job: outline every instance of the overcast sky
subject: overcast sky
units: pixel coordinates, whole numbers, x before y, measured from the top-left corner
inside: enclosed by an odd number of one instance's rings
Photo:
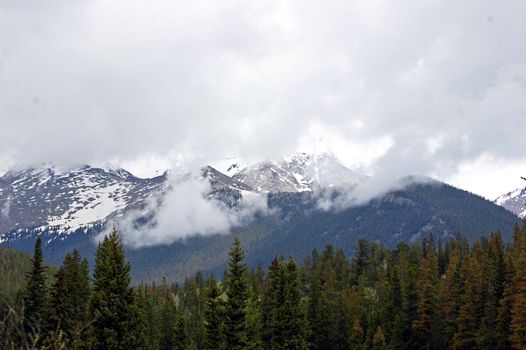
[[[526,20],[525,0],[406,0],[402,1],[384,0],[261,0],[193,1],[161,0],[64,1],[0,0],[0,166],[49,162],[65,165],[99,162],[124,164],[141,176],[181,162],[201,164],[232,156],[248,160],[267,158],[296,151],[332,151],[349,166],[369,174],[396,176],[415,173],[430,175],[491,198],[522,184],[518,176],[526,173],[526,44],[523,33]]]

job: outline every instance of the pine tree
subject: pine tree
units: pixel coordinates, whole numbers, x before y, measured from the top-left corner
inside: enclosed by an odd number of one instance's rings
[[[463,267],[464,292],[461,299],[463,304],[460,308],[458,319],[458,329],[453,340],[454,349],[475,349],[477,346],[477,332],[479,328],[480,320],[484,305],[483,304],[481,286],[484,280],[483,263],[481,260],[482,250],[479,244],[476,242],[472,253],[466,259],[466,263]]]
[[[495,333],[499,302],[502,297],[504,291],[505,277],[504,246],[499,232],[493,232],[488,243],[485,256],[485,280],[483,292],[485,296],[483,315],[481,319],[479,330],[477,336],[477,342],[481,350],[490,350],[495,349],[496,345],[496,333]]]
[[[413,329],[413,322],[417,319],[418,296],[417,290],[419,269],[418,268],[419,260],[422,255],[421,249],[419,245],[409,247],[403,243],[398,246],[397,252],[399,255],[399,274],[401,286],[401,293],[402,299],[400,325],[403,330],[403,349],[415,349],[417,338]]]
[[[268,273],[264,285],[261,298],[260,308],[261,330],[261,334],[263,346],[266,349],[270,349],[275,326],[274,319],[275,310],[279,307],[278,293],[282,289],[281,285],[282,281],[280,278],[280,272],[281,262],[278,258],[274,258],[268,268]]]
[[[32,269],[26,276],[27,282],[23,300],[26,333],[43,338],[42,329],[42,323],[45,315],[48,293],[46,285],[46,268],[44,265],[41,247],[42,245],[41,238],[37,237],[35,244],[33,257],[32,258]]]
[[[444,340],[446,341],[445,345],[448,349],[452,347],[452,341],[455,334],[458,330],[458,320],[461,304],[461,298],[464,288],[464,282],[461,275],[462,259],[460,247],[456,246],[452,250],[448,265],[444,274],[440,288],[440,297],[442,312],[444,323]]]
[[[225,333],[226,347],[233,350],[246,349],[248,345],[247,332],[247,306],[249,295],[247,272],[247,266],[242,262],[244,258],[244,252],[241,246],[239,238],[236,237],[229,253],[228,273],[226,279],[227,292],[226,321]]]
[[[386,318],[386,322],[389,326],[385,329],[389,332],[389,344],[392,349],[400,349],[403,345],[403,324],[401,323],[402,303],[401,286],[397,267],[391,266],[388,271],[388,278],[386,308],[387,317]]]
[[[140,349],[144,347],[144,336],[141,332],[141,322],[133,291],[130,287],[130,266],[125,259],[124,249],[119,239],[117,231],[113,229],[111,233],[104,238],[103,242],[99,244],[96,253],[96,260],[95,264],[93,290],[90,303],[90,318],[94,320],[90,328],[92,337],[92,349],[119,350]]]
[[[313,251],[313,264],[307,277],[308,281],[308,291],[307,314],[308,323],[310,328],[309,341],[311,349],[321,349],[323,345],[321,337],[321,329],[325,321],[322,316],[322,307],[321,296],[322,292],[321,277],[321,265],[317,256],[317,252]]]
[[[187,327],[184,315],[184,311],[182,305],[177,308],[175,324],[173,331],[173,350],[184,350],[188,349],[190,343],[188,334]]]
[[[306,340],[307,334],[307,327],[301,297],[297,267],[293,259],[289,259],[289,263],[279,262],[277,278],[272,281],[276,284],[273,295],[275,299],[274,307],[271,311],[271,317],[270,328],[271,330],[270,349],[294,350],[307,349],[307,344]]]
[[[163,286],[162,295],[160,298],[160,304],[161,304],[159,312],[160,324],[160,348],[163,350],[169,350],[174,348],[174,330],[176,325],[177,317],[177,309],[173,294],[165,283]]]
[[[369,258],[370,248],[369,244],[365,239],[360,239],[356,248],[351,264],[351,281],[354,285],[358,284],[360,278],[365,271],[367,267],[369,262]]]
[[[515,280],[514,282],[515,271],[511,252],[507,252],[505,258],[505,264],[506,268],[505,273],[503,294],[499,302],[497,314],[495,334],[496,350],[506,350],[511,348],[510,339],[510,333],[511,311],[513,298],[515,291]]]
[[[440,319],[438,311],[438,298],[437,294],[438,282],[438,261],[433,247],[431,243],[426,250],[426,255],[420,266],[419,287],[418,286],[419,301],[417,309],[417,317],[413,324],[413,328],[419,340],[420,349],[428,349],[439,348],[438,343],[440,339],[436,337],[440,332]]]
[[[210,350],[221,349],[224,341],[223,334],[223,329],[224,325],[223,323],[224,307],[223,302],[221,299],[221,291],[216,281],[212,276],[208,282],[208,287],[206,291],[205,308],[206,348]]]
[[[47,320],[49,331],[57,334],[58,331],[64,335],[66,345],[71,349],[77,349],[86,339],[86,334],[89,323],[88,314],[88,306],[90,290],[88,275],[89,273],[87,260],[82,260],[78,251],[75,250],[64,258],[63,264],[57,272],[55,281],[51,289]]]
[[[519,231],[514,243],[514,263],[515,269],[514,284],[515,288],[511,306],[510,338],[509,339],[513,348],[519,350],[526,350],[526,223],[525,226]]]
[[[141,319],[145,321],[143,333],[145,337],[146,348],[149,350],[160,350],[160,323],[159,316],[152,292],[148,286],[141,283],[136,290],[137,303],[141,313]],[[154,282],[151,286],[155,286]]]

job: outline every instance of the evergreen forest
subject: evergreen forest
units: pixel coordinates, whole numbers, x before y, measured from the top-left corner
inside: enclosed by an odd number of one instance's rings
[[[69,253],[58,270],[51,272],[43,260],[40,237],[36,239],[34,253],[18,291],[3,298],[0,310],[0,349],[98,349],[112,350],[151,349],[159,350],[178,349],[313,349],[394,349],[526,349],[526,225],[515,227],[512,241],[506,244],[498,231],[472,243],[460,236],[444,242],[430,235],[421,242],[398,244],[395,249],[388,249],[376,242],[360,240],[352,257],[347,257],[342,250],[329,245],[320,251],[315,249],[300,262],[288,257],[275,257],[267,266],[249,269],[241,241],[235,238],[230,249],[228,265],[221,278],[199,272],[179,282],[165,280],[132,286],[130,275],[131,268],[118,234],[115,229],[98,244],[93,272],[89,272],[88,261],[75,250]]]

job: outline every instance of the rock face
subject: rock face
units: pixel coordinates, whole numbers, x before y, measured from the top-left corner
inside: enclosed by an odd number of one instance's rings
[[[511,192],[505,194],[499,197],[495,201],[495,203],[502,206],[508,210],[514,213],[523,219],[526,218],[526,188],[519,188]]]

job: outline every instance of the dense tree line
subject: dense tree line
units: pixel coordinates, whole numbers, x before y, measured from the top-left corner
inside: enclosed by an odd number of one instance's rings
[[[392,251],[377,243],[360,240],[351,260],[330,245],[320,252],[313,250],[299,267],[292,258],[276,257],[267,268],[248,269],[240,241],[235,239],[230,250],[228,266],[221,280],[198,273],[181,283],[159,282],[130,287],[130,266],[126,261],[123,248],[115,230],[98,245],[93,276],[89,278],[87,262],[75,251],[66,256],[50,288],[46,283],[46,273],[40,250],[40,240],[36,242],[32,268],[18,304],[4,311],[0,332],[1,346],[7,349],[230,349],[526,349],[526,226],[515,228],[513,241],[506,245],[497,231],[471,244],[461,236],[443,243],[432,236],[414,244],[401,243]]]

